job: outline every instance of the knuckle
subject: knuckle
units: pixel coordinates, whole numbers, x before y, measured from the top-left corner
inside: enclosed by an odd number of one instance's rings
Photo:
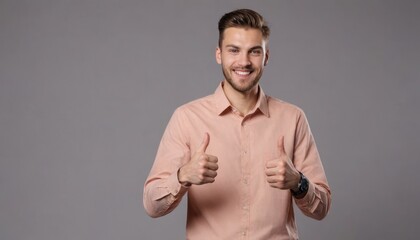
[[[198,158],[200,162],[206,162],[207,160],[207,159],[206,155],[202,154],[201,154]]]
[[[205,167],[207,164],[209,162],[204,159],[201,159],[200,162],[200,166]]]
[[[277,175],[284,176],[285,172],[284,168],[279,168],[277,173],[279,174]]]

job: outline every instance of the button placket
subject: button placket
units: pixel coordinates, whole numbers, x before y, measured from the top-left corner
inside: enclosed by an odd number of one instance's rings
[[[242,174],[241,178],[242,184],[241,189],[241,194],[240,209],[242,217],[241,218],[242,228],[244,229],[242,232],[242,238],[247,240],[248,236],[248,230],[250,226],[250,187],[249,183],[251,170],[250,167],[250,154],[249,127],[248,118],[244,118],[241,124],[241,155],[240,153],[241,159],[241,170]]]

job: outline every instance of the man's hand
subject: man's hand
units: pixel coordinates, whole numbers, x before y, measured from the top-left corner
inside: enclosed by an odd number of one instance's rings
[[[297,171],[289,157],[287,155],[284,146],[284,136],[280,138],[278,143],[279,157],[270,161],[266,162],[266,168],[265,172],[267,177],[267,181],[271,187],[282,189],[292,189],[297,187],[300,180],[300,173]]]
[[[217,175],[218,163],[218,157],[210,155],[205,153],[209,143],[210,137],[208,133],[205,133],[204,138],[201,144],[197,150],[192,156],[190,161],[180,168],[178,174],[178,179],[181,184],[189,185],[193,184],[200,185],[214,182]],[[189,152],[185,155],[189,158],[190,153]]]

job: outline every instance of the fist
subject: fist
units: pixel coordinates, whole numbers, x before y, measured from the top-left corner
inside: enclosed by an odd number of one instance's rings
[[[284,135],[279,140],[278,145],[278,149],[279,157],[275,159],[271,160],[266,163],[265,173],[267,177],[267,181],[271,187],[287,190],[285,189],[293,189],[297,187],[300,180],[300,173],[297,171],[289,157],[287,155],[284,146]]]
[[[212,155],[206,154],[206,150],[208,146],[210,141],[210,137],[208,133],[205,133],[203,140],[201,144],[195,153],[190,158],[190,152],[186,153],[186,157],[191,159],[190,161],[180,168],[178,174],[178,179],[181,184],[188,185],[194,184],[196,185],[200,185],[214,182],[217,175],[218,165],[218,158]]]

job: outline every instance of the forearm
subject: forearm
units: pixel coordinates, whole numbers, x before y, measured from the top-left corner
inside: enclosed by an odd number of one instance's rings
[[[331,202],[331,194],[328,186],[321,184],[315,184],[310,182],[308,191],[304,197],[300,199],[294,199],[297,205],[306,216],[319,220],[322,220],[327,214],[329,210]]]
[[[166,215],[175,209],[178,205],[182,199],[183,195],[187,192],[187,188],[183,186],[178,182],[177,174],[176,172],[165,178],[149,178],[146,182],[144,188],[143,197],[143,201],[144,207],[148,215],[155,218]]]

